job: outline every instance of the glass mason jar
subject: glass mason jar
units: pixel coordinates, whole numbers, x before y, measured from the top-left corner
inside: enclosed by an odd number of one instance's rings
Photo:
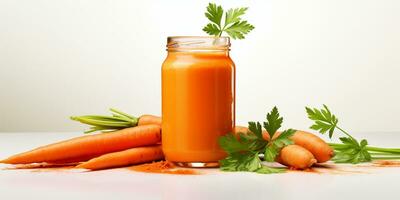
[[[229,55],[230,45],[229,37],[168,37],[168,41],[167,48],[168,54],[162,66],[162,141],[163,151],[167,160],[173,162],[179,166],[192,167],[218,167],[218,161],[224,158],[226,154],[219,146],[218,141],[219,137],[233,131],[235,124],[235,66]]]

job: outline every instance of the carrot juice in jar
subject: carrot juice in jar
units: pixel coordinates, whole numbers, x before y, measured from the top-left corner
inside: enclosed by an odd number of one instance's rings
[[[229,56],[229,48],[230,46],[229,37],[169,37],[167,47],[168,55],[162,66],[162,146],[166,159],[180,166],[193,167],[214,167],[218,166],[218,161],[224,158],[226,154],[219,146],[218,141],[219,137],[233,131],[235,124],[235,67],[233,62]]]

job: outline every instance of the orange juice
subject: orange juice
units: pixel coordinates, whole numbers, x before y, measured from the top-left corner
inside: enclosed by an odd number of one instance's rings
[[[235,124],[235,67],[233,62],[229,56],[229,38],[225,37],[216,38],[212,37],[170,37],[168,40],[168,55],[162,66],[162,140],[163,150],[167,160],[182,166],[195,167],[203,167],[218,166],[218,160],[223,159],[226,155],[220,148],[218,144],[219,137],[232,131]]]

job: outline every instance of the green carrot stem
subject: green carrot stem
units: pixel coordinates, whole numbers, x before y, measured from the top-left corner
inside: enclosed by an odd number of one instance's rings
[[[337,130],[338,129],[343,133],[354,140],[356,139],[354,138],[347,132],[341,128],[336,125]]]
[[[367,146],[366,149],[367,150],[371,153],[372,152],[386,153],[393,154],[400,154],[400,149],[396,148],[383,148],[379,147]],[[346,148],[350,146],[346,144],[332,143],[327,143],[336,150],[346,149]]]
[[[389,156],[387,157],[371,157],[372,160],[400,160],[400,156],[390,156],[392,157]]]
[[[74,120],[75,120],[79,118],[93,119],[96,120],[113,121],[116,122],[135,122],[131,119],[118,117],[113,116],[109,116],[93,115],[87,115],[83,116],[74,116],[70,118]]]
[[[123,112],[113,108],[110,108],[110,111],[121,115],[126,117],[132,119],[138,120],[138,118]]]
[[[128,127],[132,126],[132,123],[128,122],[116,122],[103,120],[99,120],[87,118],[81,117],[77,117],[74,119],[83,123],[95,126],[120,127]]]
[[[399,153],[400,155],[400,149],[396,148],[386,148],[376,147],[368,146],[365,148],[369,151],[383,152],[394,153]]]
[[[85,134],[95,132],[97,131],[110,130],[109,128],[103,127],[91,127],[90,129],[84,132]]]
[[[379,155],[387,156],[396,155],[400,155],[396,153],[381,152],[369,152],[370,154],[374,156]]]

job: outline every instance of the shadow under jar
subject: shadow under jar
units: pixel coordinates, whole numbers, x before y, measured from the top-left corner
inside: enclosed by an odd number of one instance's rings
[[[168,55],[162,66],[162,141],[163,151],[167,160],[184,167],[218,167],[218,161],[224,158],[226,154],[219,146],[218,141],[219,137],[233,131],[235,124],[235,66],[229,55],[229,50],[230,44],[229,37],[169,37],[167,47]]]

